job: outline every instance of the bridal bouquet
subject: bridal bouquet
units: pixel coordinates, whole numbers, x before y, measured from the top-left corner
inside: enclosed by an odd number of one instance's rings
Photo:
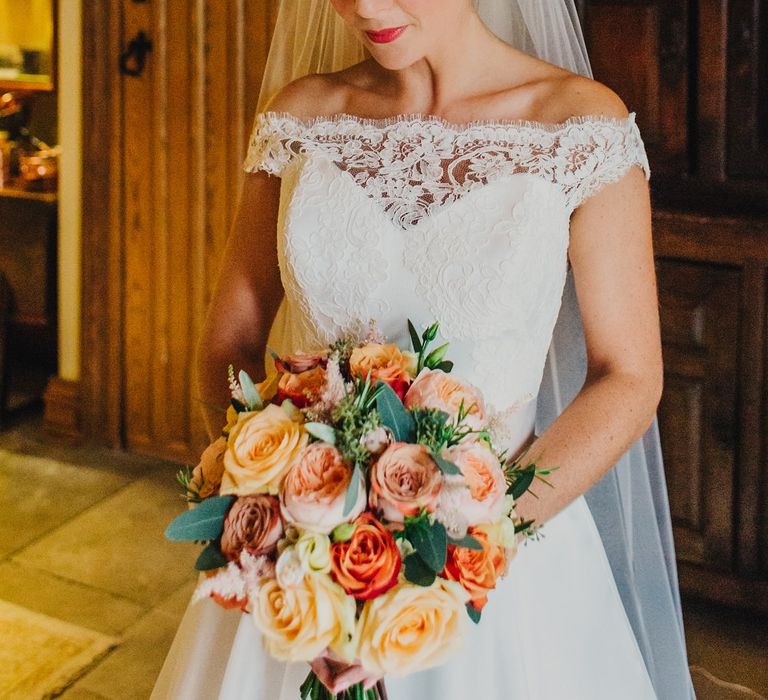
[[[515,516],[514,502],[543,471],[494,451],[483,399],[478,389],[450,374],[453,364],[445,359],[447,344],[429,350],[439,331],[435,323],[420,335],[409,321],[413,352],[385,343],[372,324],[365,339],[341,338],[323,352],[274,356],[276,372],[257,386],[245,372],[229,372],[232,401],[223,435],[206,449],[197,468],[178,474],[187,500],[197,505],[173,520],[165,532],[170,540],[206,543],[195,567],[208,575],[196,589],[195,598],[211,597],[220,605],[249,612],[270,654],[279,660],[309,662],[324,657],[337,662],[358,663],[374,677],[403,676],[441,663],[459,648],[469,619],[478,623],[489,594],[516,552],[516,534],[533,532],[532,524]],[[312,671],[301,688],[301,699],[334,698]],[[382,698],[382,683],[370,689],[357,685],[337,696],[349,700]]]

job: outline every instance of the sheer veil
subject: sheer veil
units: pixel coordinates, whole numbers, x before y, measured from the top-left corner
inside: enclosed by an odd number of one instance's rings
[[[683,700],[695,698],[688,669],[671,526],[657,417],[643,436],[634,443],[608,474],[585,495],[599,530],[632,628],[660,700]],[[363,46],[347,28],[327,0],[282,0],[258,104],[259,112],[267,108],[271,97],[292,80],[307,74],[340,70],[365,58]],[[473,0],[479,15],[493,32],[513,46],[582,75],[592,76],[574,0]],[[572,272],[568,272],[561,308],[548,354],[538,401],[536,431],[540,435],[574,398],[585,381],[587,359],[582,325]]]

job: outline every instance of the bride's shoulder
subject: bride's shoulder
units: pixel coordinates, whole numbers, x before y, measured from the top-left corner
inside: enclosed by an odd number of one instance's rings
[[[620,119],[629,118],[629,111],[623,100],[611,89],[598,81],[559,69],[542,81],[539,101],[539,108],[543,115],[541,121],[560,123],[574,117],[594,117]]]
[[[310,74],[297,78],[283,87],[266,105],[265,111],[286,112],[302,119],[339,113],[345,110],[351,90],[358,86],[361,70],[360,63],[349,68],[335,72]]]

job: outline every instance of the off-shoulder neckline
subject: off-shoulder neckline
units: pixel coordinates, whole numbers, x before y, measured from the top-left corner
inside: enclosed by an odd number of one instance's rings
[[[585,115],[573,116],[561,122],[551,122],[517,119],[499,119],[475,120],[461,123],[449,121],[440,116],[423,113],[407,113],[381,118],[371,118],[344,112],[335,114],[304,118],[296,116],[289,112],[268,110],[258,113],[268,119],[282,119],[293,123],[302,128],[307,128],[329,124],[357,123],[367,128],[381,129],[402,124],[410,124],[420,122],[439,126],[450,131],[461,132],[477,128],[511,128],[530,129],[550,133],[555,133],[576,125],[592,124],[625,127],[635,125],[636,112],[630,112],[627,117],[612,117],[601,115]]]

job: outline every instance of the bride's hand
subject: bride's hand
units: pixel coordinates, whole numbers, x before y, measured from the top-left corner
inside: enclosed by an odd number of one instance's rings
[[[363,683],[366,690],[371,688],[381,679],[369,673],[359,664],[348,664],[340,660],[332,654],[326,654],[313,660],[310,665],[314,673],[328,690],[334,694],[338,694],[358,683]]]

